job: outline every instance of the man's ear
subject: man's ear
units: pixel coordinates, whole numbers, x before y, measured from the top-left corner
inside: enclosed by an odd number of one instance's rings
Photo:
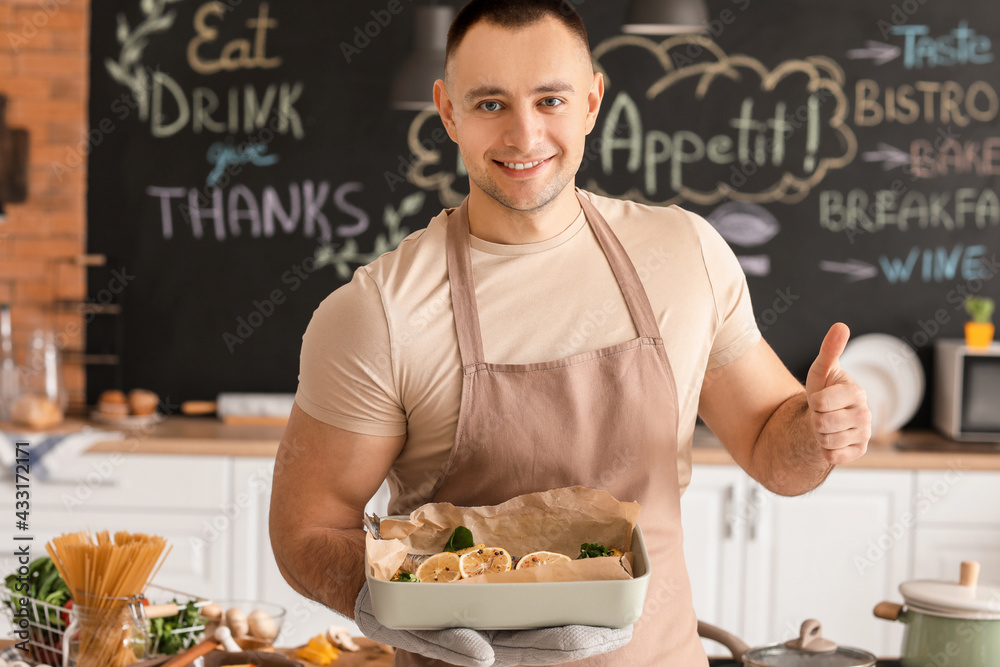
[[[588,108],[586,128],[586,133],[590,134],[594,127],[599,113],[605,90],[604,85],[603,74],[597,71],[594,75],[593,83],[588,95]]]
[[[454,118],[454,108],[447,91],[446,86],[443,80],[437,80],[434,85],[433,92],[433,100],[443,124],[450,138],[457,144],[457,133]]]

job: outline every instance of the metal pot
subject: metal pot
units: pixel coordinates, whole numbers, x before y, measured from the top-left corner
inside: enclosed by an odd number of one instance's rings
[[[959,581],[919,580],[905,582],[898,586],[906,605],[889,602],[878,603],[873,612],[876,617],[901,622],[906,625],[901,662],[904,667],[923,667],[927,665],[946,665],[950,667],[978,667],[1000,665],[1000,587],[978,584],[979,564],[974,561],[962,562]]]
[[[802,624],[799,638],[787,642],[752,648],[733,635],[707,623],[698,621],[698,632],[700,636],[719,642],[732,652],[733,658],[748,667],[875,667],[877,661],[876,656],[866,651],[847,647],[839,647],[836,643],[822,637],[821,626],[818,620],[808,619]]]

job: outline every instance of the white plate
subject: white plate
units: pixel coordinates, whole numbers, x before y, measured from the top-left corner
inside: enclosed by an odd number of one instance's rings
[[[914,416],[922,401],[925,385],[923,368],[914,350],[902,339],[886,334],[868,334],[851,339],[840,359],[841,367],[866,391],[872,415],[872,435],[878,435],[898,430]]]
[[[135,416],[113,417],[104,414],[94,409],[90,414],[91,420],[104,424],[125,427],[135,427],[156,424],[166,419],[162,414],[156,413],[149,415]]]

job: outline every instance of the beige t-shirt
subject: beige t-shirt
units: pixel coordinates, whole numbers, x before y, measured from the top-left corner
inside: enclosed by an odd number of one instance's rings
[[[351,282],[336,290],[319,305],[304,335],[296,404],[312,417],[345,430],[375,436],[407,435],[407,442],[388,475],[392,512],[408,512],[426,500],[453,446],[462,387],[462,368],[450,298],[445,253],[448,210],[433,218],[427,228],[411,234],[395,249],[356,271]],[[729,246],[703,218],[677,207],[652,207],[583,192],[604,216],[630,257],[648,294],[677,384],[679,407],[678,469],[681,492],[690,483],[691,446],[702,383],[706,371],[737,359],[760,340],[744,275]],[[472,260],[486,362],[520,364],[553,360],[631,340],[638,335],[608,261],[582,212],[562,233],[542,242],[518,245],[495,244],[471,237]]]

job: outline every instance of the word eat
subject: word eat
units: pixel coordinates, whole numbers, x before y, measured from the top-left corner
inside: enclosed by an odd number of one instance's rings
[[[218,30],[207,25],[205,20],[209,16],[223,16],[227,9],[226,5],[218,1],[212,1],[198,8],[194,18],[194,25],[197,35],[188,43],[187,60],[193,70],[202,74],[210,74],[225,70],[250,69],[256,68],[269,69],[278,67],[282,61],[280,57],[270,58],[266,57],[266,34],[268,29],[277,27],[277,21],[268,17],[268,3],[262,3],[259,8],[258,18],[246,20],[246,26],[255,30],[253,47],[248,39],[235,39],[224,45],[216,60],[202,59],[198,52],[201,46],[210,44],[218,37]]]

